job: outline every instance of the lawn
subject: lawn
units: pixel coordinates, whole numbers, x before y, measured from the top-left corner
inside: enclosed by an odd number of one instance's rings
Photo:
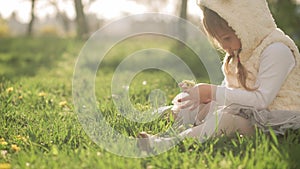
[[[128,158],[109,152],[106,147],[101,147],[92,140],[81,124],[73,104],[72,87],[73,73],[77,58],[84,42],[75,39],[45,38],[8,38],[0,39],[0,147],[0,169],[13,168],[60,169],[131,168],[143,168],[147,169],[156,168],[236,168],[240,169],[247,168],[260,168],[281,169],[300,168],[300,131],[288,131],[285,136],[275,136],[274,133],[264,134],[258,129],[255,135],[246,137],[237,133],[232,139],[225,136],[210,139],[203,144],[193,139],[185,139],[169,151],[152,157],[142,158]],[[95,94],[97,101],[97,106],[110,125],[124,136],[135,137],[141,131],[156,133],[166,130],[172,122],[168,120],[167,115],[148,123],[138,123],[121,117],[113,102],[111,91],[111,84],[115,69],[122,60],[134,51],[149,48],[159,48],[172,51],[186,61],[195,74],[197,82],[209,82],[208,77],[202,65],[195,60],[192,52],[176,43],[163,38],[159,40],[154,37],[147,37],[147,43],[142,43],[143,38],[136,38],[117,44],[105,57],[99,68],[95,81]],[[149,106],[148,97],[152,90],[157,89],[165,93],[166,104],[170,104],[172,99],[179,91],[176,81],[166,72],[155,70],[144,70],[137,74],[128,86],[129,97],[134,107],[139,110],[147,110]]]

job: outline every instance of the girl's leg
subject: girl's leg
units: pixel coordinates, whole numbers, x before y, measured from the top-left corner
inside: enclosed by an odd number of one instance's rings
[[[240,116],[234,115],[230,113],[224,112],[217,117],[218,116],[213,116],[209,118],[206,122],[201,125],[191,128],[181,133],[181,136],[186,137],[191,137],[198,138],[200,142],[201,141],[205,141],[206,138],[212,136],[217,136],[223,134],[230,135],[236,133],[234,132],[238,132],[244,135],[252,135],[255,131],[253,126],[250,121]],[[220,120],[216,119],[219,118]]]
[[[204,142],[208,138],[212,136],[217,136],[223,133],[230,135],[237,131],[242,134],[246,135],[250,135],[254,133],[254,128],[250,121],[240,116],[235,115],[225,112],[217,112],[217,113],[210,115],[206,119],[204,123],[200,125],[190,128],[179,134],[179,138],[191,137],[199,139],[200,142]],[[168,138],[149,135],[145,133],[141,133],[139,138],[146,138],[142,140],[145,142],[140,142],[139,146],[141,149],[148,150],[154,147],[162,149],[162,148],[174,145],[174,142],[179,140],[175,137],[170,137]]]

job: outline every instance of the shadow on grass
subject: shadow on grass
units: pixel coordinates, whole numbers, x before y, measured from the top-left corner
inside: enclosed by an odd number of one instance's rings
[[[289,130],[283,135],[279,135],[275,137],[272,137],[272,134],[264,133],[258,129],[255,135],[251,136],[244,136],[237,133],[236,136],[230,137],[224,135],[216,138],[212,138],[208,140],[204,143],[200,143],[196,140],[192,139],[187,139],[187,142],[179,144],[178,149],[179,152],[197,152],[199,155],[199,157],[207,154],[210,156],[201,159],[209,160],[213,163],[214,159],[226,159],[232,162],[237,162],[243,165],[247,168],[257,167],[258,168],[269,166],[278,166],[274,168],[280,168],[284,167],[291,169],[296,169],[300,168],[300,130]]]
[[[296,169],[300,168],[300,130],[288,130],[284,136],[279,136],[278,139],[279,142],[278,147],[279,152],[287,159],[284,159],[288,162],[289,166],[290,169]]]

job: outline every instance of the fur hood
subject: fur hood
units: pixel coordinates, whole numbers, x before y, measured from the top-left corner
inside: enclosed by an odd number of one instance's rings
[[[266,0],[198,0],[198,3],[201,8],[206,7],[216,12],[223,18],[228,22],[229,26],[231,26],[240,40],[242,45],[241,60],[243,62],[247,61],[253,51],[263,40],[267,36],[277,29],[277,27],[269,9]]]

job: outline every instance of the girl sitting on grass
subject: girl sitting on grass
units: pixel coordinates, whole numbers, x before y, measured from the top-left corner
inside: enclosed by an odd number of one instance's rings
[[[192,127],[180,133],[179,136],[184,137],[193,137],[203,141],[208,137],[213,135],[215,136],[224,133],[228,135],[238,132],[245,135],[250,135],[254,133],[255,125],[267,133],[271,127],[276,134],[284,134],[286,129],[298,129],[300,125],[300,57],[298,49],[292,40],[279,29],[276,25],[265,0],[199,0],[198,3],[203,12],[203,25],[207,34],[226,54],[224,59],[222,68],[225,78],[222,85],[216,85],[200,83],[190,87],[184,83],[179,84],[183,91],[174,99],[174,103],[178,110],[174,112],[177,121],[179,121],[183,124],[192,124]],[[140,139],[139,147],[144,150],[149,150],[157,142],[171,142],[173,138],[166,138],[141,132],[138,137],[146,139]],[[216,126],[216,119],[218,122]]]

